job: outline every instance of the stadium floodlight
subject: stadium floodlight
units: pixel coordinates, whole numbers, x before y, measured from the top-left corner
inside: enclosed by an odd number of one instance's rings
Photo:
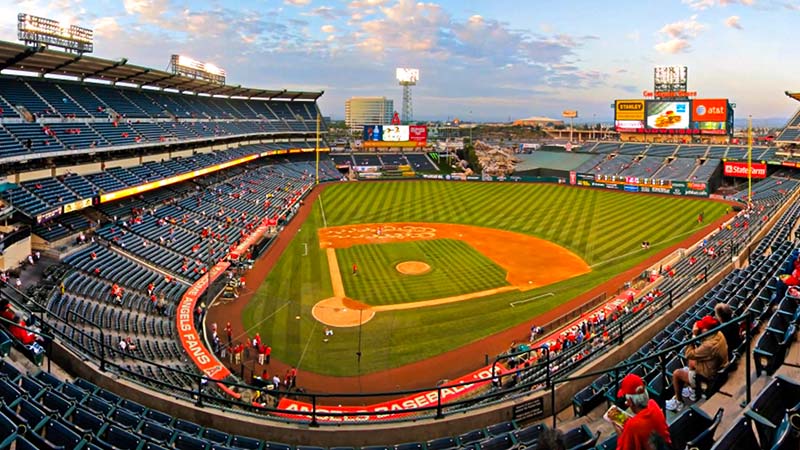
[[[214,64],[206,62],[199,61],[187,56],[173,54],[170,61],[170,65],[172,69],[172,73],[175,74],[212,82],[221,84],[225,84],[226,76],[225,70]]]
[[[663,93],[686,93],[688,90],[688,66],[658,66],[654,68],[654,92],[656,96]],[[685,95],[680,95],[679,97],[685,97]]]
[[[18,39],[27,45],[34,46],[42,45],[59,47],[69,52],[81,53],[89,53],[93,51],[93,31],[67,22],[62,23],[56,20],[20,13],[18,17]]]
[[[415,85],[419,80],[419,69],[411,68],[396,68],[396,79],[403,88],[402,113],[402,122],[407,124],[413,120],[413,106],[411,92],[411,87]]]
[[[396,68],[396,76],[397,80],[401,83],[408,83],[412,85],[419,81],[419,70],[411,68]]]

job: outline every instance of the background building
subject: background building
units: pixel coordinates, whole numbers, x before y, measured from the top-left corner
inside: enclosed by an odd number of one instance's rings
[[[345,121],[348,128],[355,131],[360,131],[364,125],[381,124],[386,124],[390,123],[394,112],[393,100],[382,97],[353,97],[345,101]]]
[[[515,120],[512,125],[519,126],[540,126],[546,128],[551,128],[557,126],[563,126],[564,124],[563,120],[536,116]]]

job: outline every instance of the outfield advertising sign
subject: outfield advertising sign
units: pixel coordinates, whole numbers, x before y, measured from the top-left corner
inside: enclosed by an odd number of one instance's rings
[[[739,177],[748,177],[748,164],[745,162],[725,161],[723,171],[724,176]],[[762,179],[767,177],[767,165],[761,162],[753,162],[751,165],[752,170],[751,174],[752,178]]]

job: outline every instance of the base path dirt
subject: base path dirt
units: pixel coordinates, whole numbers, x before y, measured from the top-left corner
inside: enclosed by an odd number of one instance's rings
[[[495,355],[507,349],[511,341],[524,339],[528,336],[531,323],[547,323],[582,305],[599,294],[616,291],[619,287],[676,250],[699,240],[728,220],[734,217],[736,213],[730,213],[691,235],[684,241],[656,253],[638,265],[593,288],[556,308],[511,328],[454,350],[400,367],[354,377],[338,377],[300,371],[297,382],[308,392],[338,392],[363,393],[432,387],[439,380],[456,378],[484,366],[484,355]],[[312,210],[315,201],[328,185],[316,186],[305,200],[297,215],[286,227],[266,253],[255,263],[254,267],[248,274],[249,286],[259,286],[276,263]],[[247,304],[255,294],[255,289],[244,291],[236,301],[211,308],[206,320],[222,324],[231,321],[234,336],[245,336],[241,318]],[[292,366],[273,357],[269,366],[256,365],[256,373],[268,367],[270,373],[283,373]]]

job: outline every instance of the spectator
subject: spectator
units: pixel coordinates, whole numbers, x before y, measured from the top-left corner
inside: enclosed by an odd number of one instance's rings
[[[625,399],[625,404],[635,415],[626,421],[621,428],[615,424],[618,436],[617,445],[617,450],[654,450],[666,448],[672,444],[665,416],[663,412],[655,401],[649,398],[643,379],[635,374],[628,374],[622,379],[617,396]]]
[[[724,335],[718,331],[699,341],[695,340],[686,347],[685,356],[688,361],[688,367],[677,369],[673,372],[673,383],[675,396],[666,403],[667,410],[679,412],[683,407],[682,397],[687,397],[692,401],[696,401],[696,375],[700,375],[707,380],[713,380],[717,371],[728,363],[728,354],[727,345]],[[700,320],[696,321],[692,330],[693,336],[697,336],[719,326],[719,322],[711,316],[705,316]]]
[[[724,335],[728,351],[728,359],[730,360],[733,356],[734,351],[738,348],[742,341],[742,328],[739,324],[733,323],[729,323],[733,317],[733,312],[729,305],[724,303],[717,303],[714,308],[715,312],[714,316],[723,326],[721,331]],[[743,321],[741,325],[748,326]]]

